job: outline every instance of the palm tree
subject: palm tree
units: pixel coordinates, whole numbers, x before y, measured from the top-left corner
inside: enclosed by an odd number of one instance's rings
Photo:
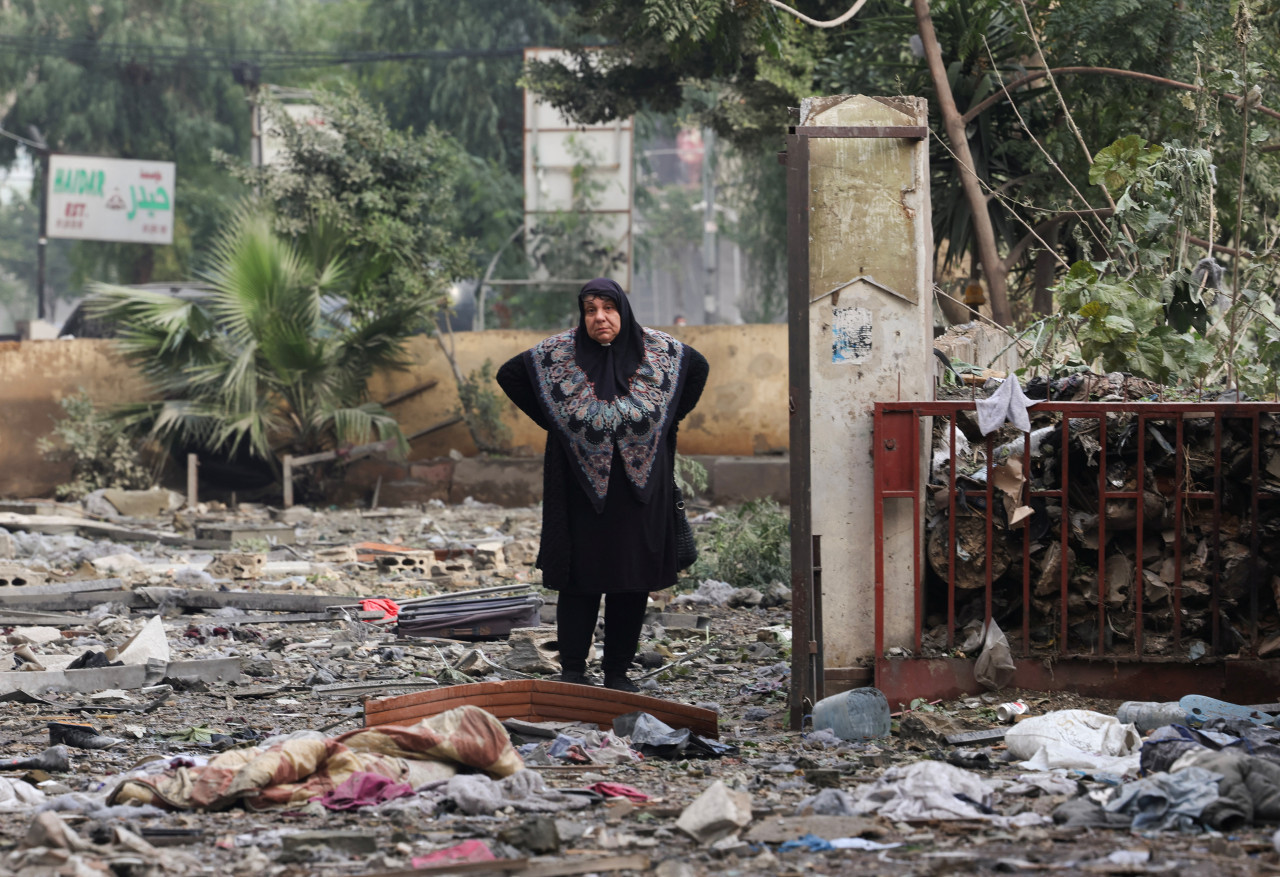
[[[334,236],[317,228],[295,243],[278,237],[266,215],[247,207],[237,214],[213,249],[207,294],[185,297],[103,284],[93,285],[92,312],[121,326],[121,348],[155,387],[158,400],[131,406],[121,415],[169,446],[187,445],[228,457],[242,453],[273,463],[277,453],[301,454],[370,440],[373,436],[405,443],[396,420],[381,406],[367,400],[366,384],[376,370],[404,366],[404,338],[425,319],[426,303],[391,303],[372,319],[351,321],[343,293],[351,279]]]

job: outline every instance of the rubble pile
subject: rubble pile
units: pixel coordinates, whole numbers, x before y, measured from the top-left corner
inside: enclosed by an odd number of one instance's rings
[[[1280,495],[1280,419],[1265,415],[1260,418],[1259,499],[1255,508],[1251,485],[1253,442],[1251,420],[1224,418],[1221,441],[1222,480],[1219,510],[1214,508],[1216,442],[1212,416],[1181,416],[1184,489],[1200,496],[1177,502],[1179,462],[1176,450],[1179,415],[1148,419],[1140,435],[1138,414],[1126,411],[1105,414],[1105,472],[1099,472],[1103,441],[1098,417],[1072,417],[1065,449],[1059,414],[1030,407],[1030,472],[1023,472],[1024,433],[1008,427],[995,434],[991,474],[994,522],[989,571],[993,580],[993,612],[1012,641],[1021,636],[1024,540],[1030,541],[1031,649],[1059,653],[1093,652],[1099,641],[1099,570],[1105,606],[1103,640],[1108,653],[1134,653],[1141,573],[1142,654],[1198,658],[1208,653],[1215,638],[1212,612],[1216,579],[1220,652],[1231,655],[1246,647],[1252,625],[1254,582],[1258,598],[1259,657],[1280,651],[1280,616],[1276,609],[1280,583],[1280,509],[1272,499]],[[987,442],[972,411],[957,416],[955,554],[958,645],[967,654],[979,648],[987,574]],[[950,424],[940,417],[934,423],[934,449],[926,543],[932,580],[926,653],[945,654],[948,639],[936,607],[945,607],[951,558]],[[1151,387],[1104,376],[1077,376],[1054,383],[1051,394],[1125,400]],[[1063,544],[1064,501],[1057,497],[1025,499],[1024,490],[1059,491],[1066,467],[1066,540]],[[1099,481],[1104,478],[1107,492],[1138,492],[1140,451],[1143,465],[1142,498],[1100,498]],[[1060,642],[1063,567],[1067,569],[1067,643]],[[1175,643],[1174,616],[1180,611],[1180,626]]]
[[[1119,704],[1028,692],[1002,692],[950,702],[895,704],[890,735],[847,741],[828,728],[789,731],[790,605],[785,587],[748,588],[710,580],[655,599],[646,617],[635,677],[641,695],[564,685],[541,703],[583,715],[506,717],[515,687],[534,691],[557,673],[553,593],[541,590],[533,564],[540,511],[465,504],[408,510],[151,509],[147,516],[88,514],[84,508],[43,503],[4,507],[10,574],[0,593],[0,874],[132,874],[372,875],[393,873],[602,874],[711,875],[891,874],[1063,870],[1115,873],[1197,870],[1240,874],[1280,864],[1266,820],[1278,817],[1263,789],[1278,738],[1270,717],[1181,732],[1162,723],[1146,739],[1114,717]],[[513,595],[525,616],[509,631],[463,620],[445,635],[413,629],[413,607],[509,601]],[[1000,703],[1016,696],[1026,721],[1004,726]],[[451,691],[476,693],[437,711],[431,698]],[[1141,714],[1181,718],[1186,711],[1167,705]]]

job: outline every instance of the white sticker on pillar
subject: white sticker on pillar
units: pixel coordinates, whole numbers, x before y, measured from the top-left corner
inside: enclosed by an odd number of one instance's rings
[[[865,361],[870,357],[872,345],[872,319],[870,309],[855,307],[838,308],[833,308],[832,330],[833,334],[832,357],[834,363],[858,364]]]

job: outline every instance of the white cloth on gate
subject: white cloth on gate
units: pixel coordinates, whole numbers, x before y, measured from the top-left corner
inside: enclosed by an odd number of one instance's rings
[[[1025,433],[1030,431],[1030,421],[1027,409],[1038,403],[1025,396],[1016,377],[1008,376],[990,398],[976,400],[976,406],[979,429],[983,435],[987,435],[1000,427],[1006,420]]]

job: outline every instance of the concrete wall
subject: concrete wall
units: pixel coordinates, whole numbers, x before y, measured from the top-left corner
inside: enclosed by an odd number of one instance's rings
[[[786,452],[788,442],[785,326],[780,324],[689,326],[665,330],[699,350],[710,362],[711,374],[698,407],[686,420],[678,435],[682,453],[692,454],[756,455]],[[419,336],[411,341],[412,367],[406,371],[378,376],[371,387],[374,398],[382,399],[431,379],[440,380],[438,386],[392,407],[407,435],[443,420],[461,409],[456,382],[438,340]],[[465,377],[491,361],[494,373],[506,360],[539,342],[548,332],[492,330],[479,333],[457,333],[441,341],[452,346],[459,370]],[[512,432],[510,453],[516,456],[541,455],[546,435],[502,395],[495,382],[490,388],[502,398],[505,422]],[[414,441],[410,459],[427,459],[447,455],[452,448],[470,457],[477,452],[465,425],[460,424]]]
[[[114,353],[113,342],[83,339],[0,344],[0,397],[6,405],[0,425],[0,496],[46,496],[69,477],[69,466],[45,462],[34,447],[37,438],[48,434],[61,411],[58,400],[83,388],[102,406],[144,398],[147,388],[134,370]],[[680,451],[692,455],[753,455],[786,453],[788,440],[785,325],[697,325],[668,330],[706,355],[712,370],[701,401],[680,430]],[[409,340],[410,368],[376,376],[371,385],[371,397],[381,400],[435,379],[439,384],[391,406],[407,435],[449,419],[461,410],[454,374],[437,339],[419,336]],[[505,360],[540,341],[548,333],[498,330],[479,333],[458,333],[442,341],[452,345],[460,372],[466,376],[491,361],[494,372]],[[453,449],[470,458],[478,452],[466,426],[460,423],[423,436],[412,443],[410,462],[420,462],[448,456]],[[502,401],[504,421],[512,431],[511,456],[540,456],[546,436],[492,385]]]
[[[113,342],[86,339],[61,341],[0,342],[0,397],[3,401],[3,417],[0,421],[0,494],[8,496],[38,496],[51,494],[55,486],[70,479],[70,464],[47,462],[37,450],[37,439],[48,434],[63,413],[59,400],[83,390],[102,406],[145,398],[146,388],[139,375],[116,354]]]

